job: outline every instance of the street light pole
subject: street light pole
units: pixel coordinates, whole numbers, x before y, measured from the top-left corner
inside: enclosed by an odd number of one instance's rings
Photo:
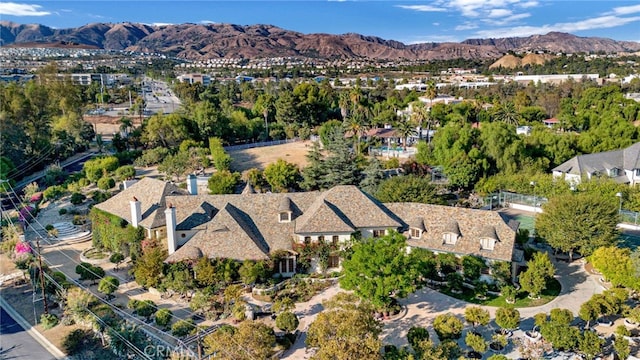
[[[530,184],[532,186],[533,190],[534,202],[533,200],[534,213],[536,212],[537,206],[536,191],[535,189],[536,183],[535,181],[531,181]]]

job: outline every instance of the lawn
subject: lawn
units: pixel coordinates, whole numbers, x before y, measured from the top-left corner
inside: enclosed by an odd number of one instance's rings
[[[555,279],[551,279],[548,283],[547,289],[542,293],[539,299],[532,299],[528,298],[527,293],[522,291],[517,294],[515,304],[508,304],[504,297],[487,294],[486,299],[482,300],[475,297],[475,292],[471,289],[465,288],[461,294],[455,294],[446,289],[440,289],[441,292],[458,299],[471,303],[482,305],[498,307],[514,307],[518,308],[539,306],[548,303],[560,294],[561,287],[560,283]]]

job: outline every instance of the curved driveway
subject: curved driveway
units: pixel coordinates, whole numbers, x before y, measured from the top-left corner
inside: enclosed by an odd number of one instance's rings
[[[469,306],[478,306],[451,297],[429,288],[424,288],[399,301],[408,308],[406,315],[397,320],[385,322],[382,337],[383,343],[403,346],[407,344],[406,335],[411,326],[425,326],[430,325],[436,316],[445,313],[451,313],[456,315],[463,316],[465,308]],[[563,262],[555,262],[556,270],[556,277],[562,286],[561,292],[558,297],[546,304],[537,307],[519,308],[523,329],[533,326],[533,315],[543,312],[547,313],[554,308],[563,308],[571,310],[577,316],[581,304],[589,299],[594,294],[604,292],[604,287],[598,283],[597,277],[586,272],[582,261],[575,261],[570,264]],[[482,306],[494,316],[496,307]]]

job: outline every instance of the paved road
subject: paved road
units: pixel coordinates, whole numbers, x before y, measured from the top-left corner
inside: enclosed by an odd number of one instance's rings
[[[57,359],[51,354],[27,333],[24,328],[19,325],[4,309],[0,307],[0,359],[36,359],[40,360]]]

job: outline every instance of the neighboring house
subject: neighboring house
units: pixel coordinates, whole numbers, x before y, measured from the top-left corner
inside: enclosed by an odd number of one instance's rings
[[[552,128],[557,125],[559,124],[559,120],[555,118],[549,118],[551,119],[547,119],[543,120],[543,124],[548,128]]]
[[[139,226],[155,225],[147,231],[157,237],[166,233],[168,253],[167,262],[176,262],[204,257],[242,260],[263,260],[276,257],[276,270],[284,276],[295,275],[300,248],[323,242],[340,249],[357,233],[363,238],[382,237],[391,229],[410,235],[408,245],[412,247],[422,247],[439,252],[449,252],[459,255],[471,254],[481,256],[489,262],[497,260],[513,261],[516,228],[509,227],[498,213],[494,212],[444,206],[408,203],[383,204],[354,186],[338,186],[322,192],[278,193],[256,193],[249,189],[241,194],[219,195],[203,195],[166,192],[169,185],[153,180],[143,179],[101,205],[100,209],[110,212],[134,223],[132,215],[136,212],[137,201],[127,201],[134,195],[150,215],[135,223]],[[329,268],[340,268],[340,259],[337,254],[331,254],[328,262]],[[153,191],[156,196],[147,200],[141,194]],[[454,222],[457,230],[445,231]],[[165,207],[147,205],[150,200]],[[165,198],[158,200],[156,195],[163,193]],[[165,190],[150,190],[154,186]]]
[[[632,187],[640,183],[640,141],[624,149],[576,156],[553,169],[552,172],[554,177],[558,178],[562,178],[573,184],[579,184],[583,179],[590,179],[593,177],[609,177],[620,183],[629,183]]]
[[[532,127],[530,126],[518,126],[516,129],[516,134],[519,135],[525,135],[527,136],[531,135],[532,129]]]

